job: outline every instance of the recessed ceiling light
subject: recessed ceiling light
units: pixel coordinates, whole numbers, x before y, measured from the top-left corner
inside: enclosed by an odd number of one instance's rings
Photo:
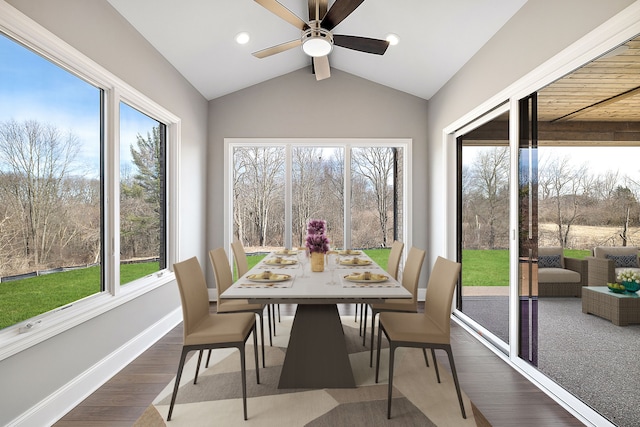
[[[235,39],[237,43],[242,45],[248,43],[250,39],[250,37],[248,33],[246,32],[241,32],[236,35]]]
[[[393,33],[388,33],[385,38],[389,43],[391,45],[397,45],[399,42],[399,37],[398,35]]]

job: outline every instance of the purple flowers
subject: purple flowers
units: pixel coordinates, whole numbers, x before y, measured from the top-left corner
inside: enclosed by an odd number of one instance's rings
[[[308,233],[306,241],[306,247],[309,249],[310,253],[318,252],[323,254],[329,251],[329,240],[326,236],[326,222],[323,220],[310,220],[307,227],[307,231]]]

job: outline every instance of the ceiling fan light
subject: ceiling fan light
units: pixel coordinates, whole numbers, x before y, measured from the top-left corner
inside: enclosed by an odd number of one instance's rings
[[[393,46],[398,44],[399,42],[399,37],[398,35],[393,33],[388,33],[385,38],[389,43],[389,44]]]
[[[302,48],[304,52],[308,55],[312,57],[320,57],[328,55],[332,49],[332,45],[329,41],[324,38],[320,37],[312,37],[307,39],[303,43]]]

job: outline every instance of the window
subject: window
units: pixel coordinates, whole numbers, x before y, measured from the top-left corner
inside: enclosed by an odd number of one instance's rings
[[[165,202],[164,184],[165,168],[165,134],[166,126],[121,101],[120,106],[120,284],[126,284],[166,267],[165,252]]]
[[[304,245],[307,221],[313,218],[326,220],[332,248],[389,248],[395,238],[407,243],[403,225],[407,223],[404,202],[410,173],[405,162],[410,145],[408,140],[271,140],[267,141],[227,139],[225,148],[228,153],[226,166],[231,185],[228,202],[233,235],[240,239],[250,253],[276,247],[296,247]]]
[[[176,204],[179,119],[76,52],[53,35],[23,29],[37,25],[26,19],[16,18],[10,22],[0,19],[0,294],[2,305],[0,313],[0,358],[4,358],[78,324],[88,317],[97,315],[173,279],[165,268],[176,260],[177,237],[176,216],[167,214]],[[21,338],[25,332],[31,333],[28,339]]]

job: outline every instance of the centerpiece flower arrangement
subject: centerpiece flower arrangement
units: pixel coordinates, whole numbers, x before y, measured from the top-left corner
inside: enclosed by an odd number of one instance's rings
[[[626,269],[621,271],[617,275],[617,281],[622,282],[628,292],[637,292],[640,288],[640,272],[630,269]]]
[[[310,252],[312,271],[323,271],[324,267],[324,256],[330,249],[329,245],[330,241],[326,235],[326,221],[322,220],[313,219],[308,222],[307,228],[306,247]]]

